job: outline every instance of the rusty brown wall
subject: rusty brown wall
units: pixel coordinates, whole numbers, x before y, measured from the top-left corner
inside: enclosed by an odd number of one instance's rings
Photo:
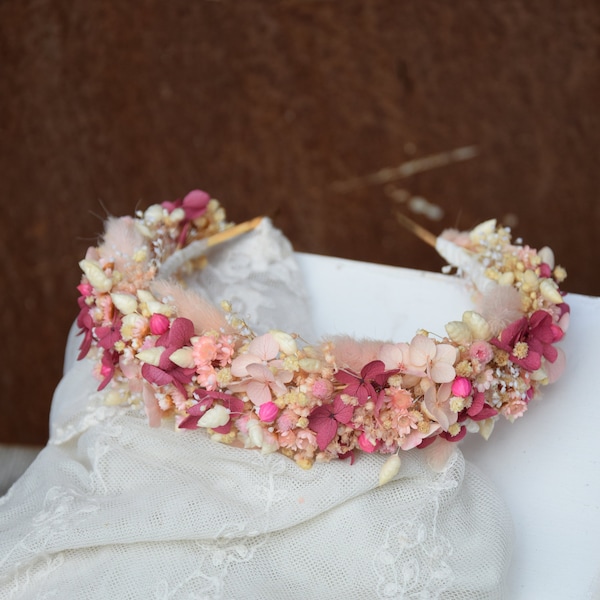
[[[600,4],[590,0],[473,2],[374,0],[141,0],[137,2],[78,0],[3,0],[0,4],[0,202],[1,362],[0,441],[34,443],[46,440],[49,402],[60,373],[64,340],[76,310],[77,261],[102,229],[100,218],[107,213],[122,214],[201,186],[225,202],[234,221],[260,214],[271,214],[300,250],[435,270],[441,264],[430,250],[400,230],[392,217],[393,200],[421,197],[445,212],[441,222],[414,216],[435,232],[448,225],[467,227],[491,215],[506,219],[533,245],[551,244],[570,273],[567,290],[599,295],[597,230],[600,222],[598,147],[600,139]],[[474,145],[478,156],[382,185],[359,178],[384,168]],[[360,179],[345,192],[335,183]],[[409,203],[399,206],[410,214]]]

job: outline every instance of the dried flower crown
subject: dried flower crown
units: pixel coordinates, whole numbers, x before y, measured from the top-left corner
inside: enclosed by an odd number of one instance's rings
[[[512,421],[523,414],[540,387],[557,379],[564,366],[564,355],[555,345],[567,329],[570,310],[557,286],[567,276],[547,247],[539,251],[511,241],[510,231],[489,220],[466,234],[449,230],[437,239],[413,226],[446,260],[471,281],[478,296],[479,308],[446,325],[447,338],[437,339],[423,329],[408,343],[363,343],[343,338],[301,346],[297,335],[274,330],[257,337],[224,301],[220,310],[193,293],[168,284],[168,277],[188,267],[210,246],[255,227],[259,219],[235,227],[227,223],[221,205],[198,189],[178,201],[155,205],[133,217],[109,219],[102,244],[89,250],[80,265],[84,273],[80,286],[78,326],[83,337],[79,359],[89,355],[97,361],[96,372],[107,403],[143,406],[151,426],[159,426],[163,419],[173,419],[178,429],[205,429],[215,441],[266,452],[279,451],[307,469],[316,461],[350,458],[359,450],[390,455],[380,474],[380,484],[392,479],[400,467],[399,451],[461,440],[469,430],[488,438],[500,414]]]

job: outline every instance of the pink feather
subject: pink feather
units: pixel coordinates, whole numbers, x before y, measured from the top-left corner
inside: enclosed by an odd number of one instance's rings
[[[102,246],[101,244],[99,251],[102,258],[114,260],[115,266],[117,270],[125,270],[131,262],[135,253],[145,246],[145,239],[135,226],[133,219],[129,217],[119,218],[110,217],[106,223],[105,233]]]
[[[358,340],[343,336],[333,337],[334,347],[334,351],[338,366],[348,368],[354,371],[359,372],[365,365],[374,360],[378,360],[378,354],[384,342],[371,340]]]
[[[185,290],[178,284],[168,281],[154,281],[151,286],[151,290],[156,298],[174,306],[177,312],[177,316],[188,318],[193,322],[195,334],[200,334],[209,330],[214,330],[232,333],[233,329],[227,322],[222,312],[199,294],[191,290]]]

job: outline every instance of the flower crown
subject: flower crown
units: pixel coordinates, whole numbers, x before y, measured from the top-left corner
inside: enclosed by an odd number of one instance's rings
[[[357,451],[390,455],[380,475],[380,484],[392,479],[400,467],[399,451],[425,447],[437,440],[456,443],[469,432],[478,432],[487,440],[500,414],[512,421],[521,416],[541,387],[556,380],[564,366],[564,355],[555,345],[567,329],[570,310],[557,286],[567,275],[548,247],[538,251],[511,240],[510,231],[489,220],[467,233],[448,231],[436,239],[414,226],[415,231],[436,246],[441,255],[473,284],[480,309],[466,311],[459,320],[448,323],[442,340],[421,329],[409,343],[360,342],[343,338],[302,345],[297,334],[274,330],[257,337],[225,300],[219,310],[194,293],[169,283],[169,278],[188,269],[202,267],[202,256],[210,246],[254,228],[261,219],[235,226],[226,222],[223,207],[206,193],[195,189],[181,200],[152,206],[135,216],[109,219],[102,244],[90,248],[80,264],[84,274],[80,286],[78,325],[83,336],[79,359],[89,355],[97,361],[95,371],[107,403],[143,406],[153,428],[164,419],[172,419],[179,429],[205,429],[214,440],[240,447],[282,452],[304,468],[339,457],[354,460]]]

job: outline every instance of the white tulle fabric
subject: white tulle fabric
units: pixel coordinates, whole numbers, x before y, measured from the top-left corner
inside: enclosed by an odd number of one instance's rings
[[[426,451],[403,452],[402,467],[395,480],[378,489],[378,472],[386,457],[361,454],[352,467],[346,460],[316,465],[306,472],[284,456],[234,448],[209,441],[202,432],[176,431],[171,422],[150,430],[140,409],[105,406],[89,360],[73,362],[75,341],[71,335],[65,376],[55,392],[51,416],[51,440],[30,468],[0,501],[0,598],[187,599],[483,599],[504,597],[503,579],[509,563],[511,528],[505,506],[485,478],[456,451],[440,473],[428,467]],[[212,253],[209,267],[189,281],[215,301],[227,298],[259,331],[274,327],[303,332],[310,340],[308,305],[288,241],[267,222],[256,231]]]

